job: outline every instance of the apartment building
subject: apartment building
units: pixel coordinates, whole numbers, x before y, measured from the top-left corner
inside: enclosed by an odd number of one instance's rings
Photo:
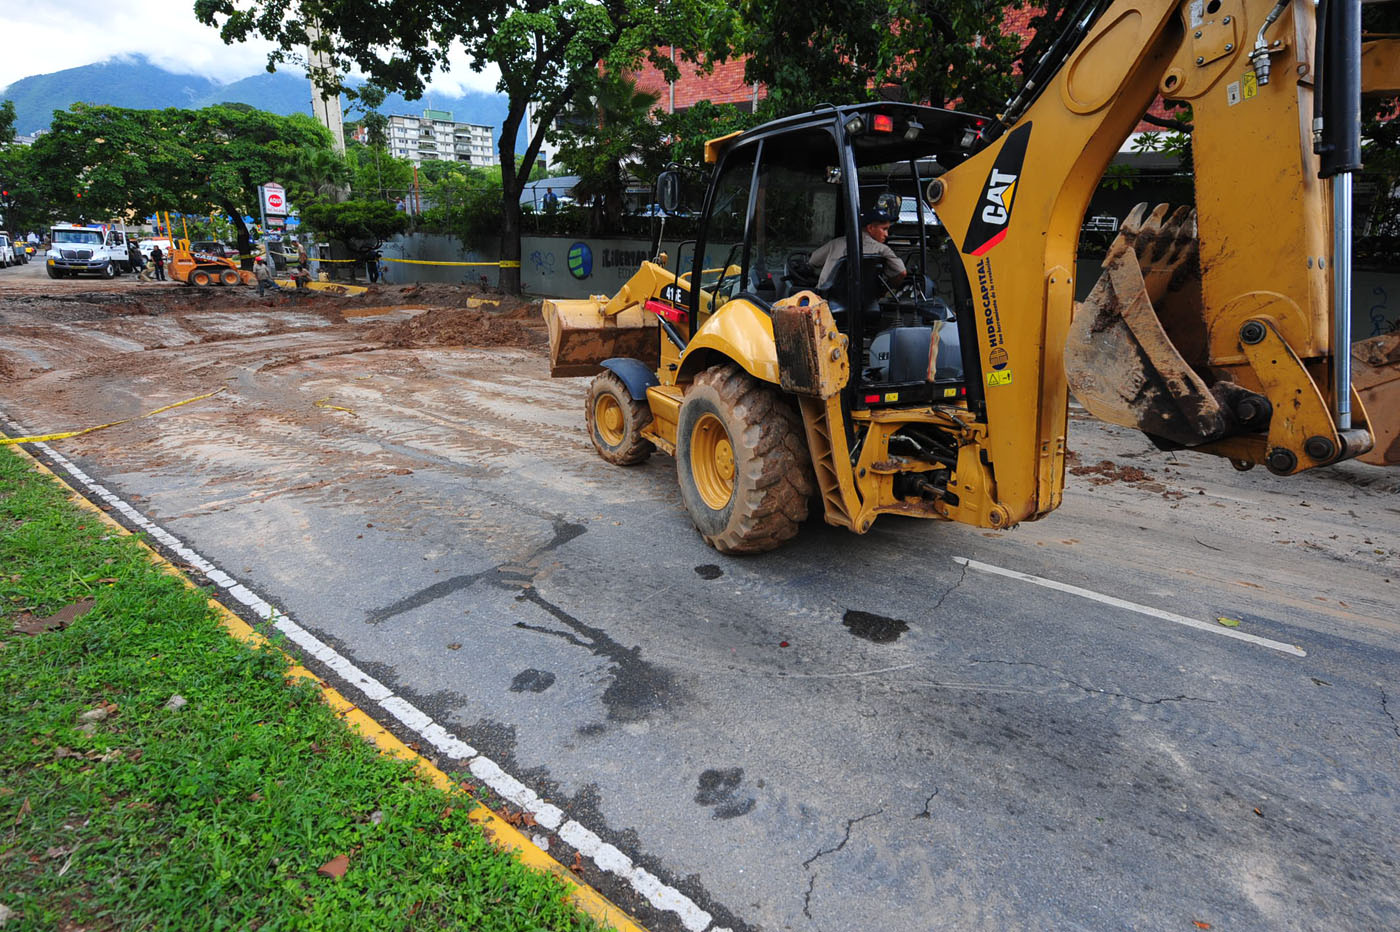
[[[452,112],[428,109],[421,116],[389,115],[388,146],[391,154],[418,163],[429,161],[446,161],[463,162],[475,167],[499,165],[499,157],[494,145],[491,126],[452,121]]]

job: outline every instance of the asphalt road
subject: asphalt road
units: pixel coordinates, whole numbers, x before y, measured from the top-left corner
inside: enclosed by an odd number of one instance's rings
[[[216,398],[54,445],[55,449],[593,832],[733,930],[1130,929],[1400,929],[1400,612],[1400,475],[1351,463],[1284,481],[1191,453],[1163,456],[1129,433],[1075,417],[1070,440],[1081,475],[1071,476],[1061,510],[1005,533],[885,517],[863,538],[814,522],[777,553],[734,560],[704,547],[683,510],[669,456],[621,470],[594,455],[582,427],[583,380],[550,380],[540,351],[520,348],[374,349],[346,327],[303,318],[284,333],[264,315],[203,320],[226,335],[202,343],[171,338],[189,320],[75,321],[60,326],[0,302],[0,326],[23,337],[23,357],[52,371],[0,384],[0,410],[30,431],[111,420],[222,386]],[[609,873],[584,873],[656,931],[683,927],[676,914],[650,908]],[[550,851],[566,862],[572,850],[556,836]]]

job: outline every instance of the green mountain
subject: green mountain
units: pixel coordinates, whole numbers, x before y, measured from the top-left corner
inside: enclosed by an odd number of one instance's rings
[[[67,110],[72,103],[80,101],[140,109],[172,107],[194,107],[216,91],[220,85],[208,78],[167,72],[141,59],[116,59],[49,74],[26,77],[0,91],[0,98],[8,98],[16,105],[16,132],[29,133],[50,126],[52,110]]]
[[[172,107],[195,108],[228,102],[239,102],[278,114],[311,113],[311,88],[305,75],[297,72],[258,73],[226,85],[204,77],[172,73],[139,56],[130,56],[18,80],[0,91],[0,99],[11,99],[16,106],[16,132],[29,133],[49,127],[54,110],[65,110],[76,102],[144,109]],[[426,106],[451,111],[455,120],[500,127],[508,109],[504,95],[472,92],[459,97],[432,93],[413,103],[396,94],[389,94],[380,110],[384,114],[419,114]],[[355,113],[347,113],[347,120],[354,120]]]

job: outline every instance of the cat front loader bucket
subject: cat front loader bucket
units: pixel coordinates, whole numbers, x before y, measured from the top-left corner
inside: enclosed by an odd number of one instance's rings
[[[610,299],[602,296],[570,300],[545,300],[542,305],[542,314],[546,322],[549,338],[551,377],[562,377],[592,375],[602,371],[601,362],[611,358],[626,357],[641,360],[654,369],[659,363],[659,319],[645,308],[645,302],[676,278],[661,266],[651,262],[643,262],[637,273]]]

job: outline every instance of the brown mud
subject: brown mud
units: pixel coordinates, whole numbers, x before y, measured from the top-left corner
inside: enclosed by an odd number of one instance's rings
[[[538,301],[485,293],[475,286],[438,284],[371,286],[366,294],[353,297],[290,291],[258,297],[252,288],[192,288],[179,285],[63,280],[29,277],[4,280],[0,295],[0,383],[20,381],[76,365],[98,370],[106,363],[130,366],[133,353],[142,354],[142,368],[158,379],[163,368],[181,369],[180,355],[155,352],[185,347],[317,332],[319,342],[348,340],[364,350],[429,346],[538,347],[547,341]],[[357,347],[340,347],[337,352],[355,352]]]

